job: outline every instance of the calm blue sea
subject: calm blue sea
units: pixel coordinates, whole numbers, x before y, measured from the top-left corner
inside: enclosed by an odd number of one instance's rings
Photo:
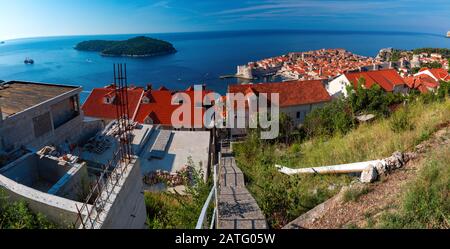
[[[0,80],[21,80],[78,85],[83,86],[84,90],[82,97],[83,102],[91,89],[97,87],[102,87],[112,82],[113,74],[112,63],[127,63],[129,82],[134,84],[143,86],[148,83],[152,83],[154,87],[165,86],[171,89],[184,89],[193,84],[205,84],[211,89],[224,94],[229,83],[237,83],[236,79],[220,80],[219,75],[234,74],[238,65],[253,61],[294,51],[304,51],[325,48],[344,48],[355,53],[367,56],[375,56],[380,48],[389,47],[408,49],[420,47],[450,47],[450,41],[441,34],[373,32],[302,31],[284,31],[268,30],[266,31],[234,31],[212,32],[180,33],[148,34],[148,36],[165,40],[172,42],[179,52],[177,54],[141,59],[101,57],[98,53],[77,51],[72,48],[78,43],[85,40],[98,39],[114,40],[131,38],[137,35],[79,36],[39,38],[12,40],[0,45]],[[35,65],[26,65],[22,62],[27,56],[35,60]]]

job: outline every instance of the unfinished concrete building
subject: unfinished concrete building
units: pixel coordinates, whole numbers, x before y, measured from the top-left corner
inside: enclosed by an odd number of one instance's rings
[[[117,153],[109,154],[108,164],[101,165],[93,164],[81,157],[83,145],[92,137],[96,137],[103,128],[103,123],[99,120],[84,117],[79,107],[79,94],[83,90],[79,87],[39,83],[11,81],[0,85],[0,187],[7,193],[11,200],[25,200],[33,211],[42,213],[55,223],[62,227],[85,228],[145,228],[146,212],[144,201],[142,176],[138,158],[129,155],[125,157],[117,157]]]
[[[1,115],[0,122],[0,150],[9,151],[25,146],[36,150],[50,143],[61,144],[66,140],[77,140],[82,128],[83,118],[80,112],[79,103],[79,95],[81,91],[81,87],[45,84],[40,83],[22,82],[13,81],[4,83],[0,86],[0,111]]]

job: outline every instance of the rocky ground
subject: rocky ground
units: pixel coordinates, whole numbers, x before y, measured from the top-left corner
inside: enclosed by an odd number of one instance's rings
[[[379,177],[378,181],[368,184],[356,183],[349,187],[343,189],[339,194],[288,224],[285,228],[289,229],[299,229],[303,228],[310,229],[333,229],[337,228],[370,227],[380,216],[383,212],[396,207],[400,200],[404,190],[403,186],[410,181],[414,179],[421,166],[426,154],[436,148],[444,146],[450,146],[450,121],[439,127],[438,131],[433,134],[430,139],[418,145],[413,152],[405,153],[410,157],[401,168],[393,170]],[[356,192],[361,190],[362,194],[355,200],[346,200],[345,193],[351,188]]]

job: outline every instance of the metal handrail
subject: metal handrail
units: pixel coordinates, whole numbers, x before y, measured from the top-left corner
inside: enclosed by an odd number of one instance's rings
[[[198,219],[197,224],[195,229],[203,229],[203,226],[207,218],[207,214],[208,208],[211,204],[211,203],[214,199],[214,210],[211,221],[210,229],[213,229],[216,223],[216,222],[218,215],[218,202],[217,195],[218,191],[217,190],[218,186],[217,181],[218,177],[217,176],[217,171],[218,165],[214,165],[213,170],[213,180],[214,182],[208,197],[205,202],[203,206],[202,210]]]

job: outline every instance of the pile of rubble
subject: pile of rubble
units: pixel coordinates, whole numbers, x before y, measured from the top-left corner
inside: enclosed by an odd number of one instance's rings
[[[105,135],[108,136],[112,136],[118,138],[120,135],[120,129],[118,121],[116,121],[115,121],[110,125],[109,129],[104,129],[107,131]],[[123,124],[124,124],[127,122],[128,122],[129,126],[125,128],[127,129],[125,130],[132,131],[137,126],[137,122],[132,121],[128,120],[129,121],[124,121],[125,120],[121,119],[119,121],[120,122]]]
[[[189,167],[186,167],[180,171],[174,172],[176,173],[171,172],[158,170],[156,171],[151,172],[144,176],[144,183],[150,186],[162,183],[166,184],[166,186],[170,187],[174,187],[178,186],[185,185],[187,180],[189,180],[190,176],[190,171]]]
[[[416,153],[403,153],[397,151],[390,157],[386,158],[374,165],[370,165],[363,171],[362,171],[360,180],[364,183],[371,183],[377,180],[379,176],[386,175],[393,171],[402,168],[410,160],[416,157]]]
[[[65,163],[74,163],[78,162],[79,157],[74,155],[61,152],[55,147],[53,146],[45,146],[40,150],[36,153],[42,158],[45,157],[52,158],[58,161]]]

